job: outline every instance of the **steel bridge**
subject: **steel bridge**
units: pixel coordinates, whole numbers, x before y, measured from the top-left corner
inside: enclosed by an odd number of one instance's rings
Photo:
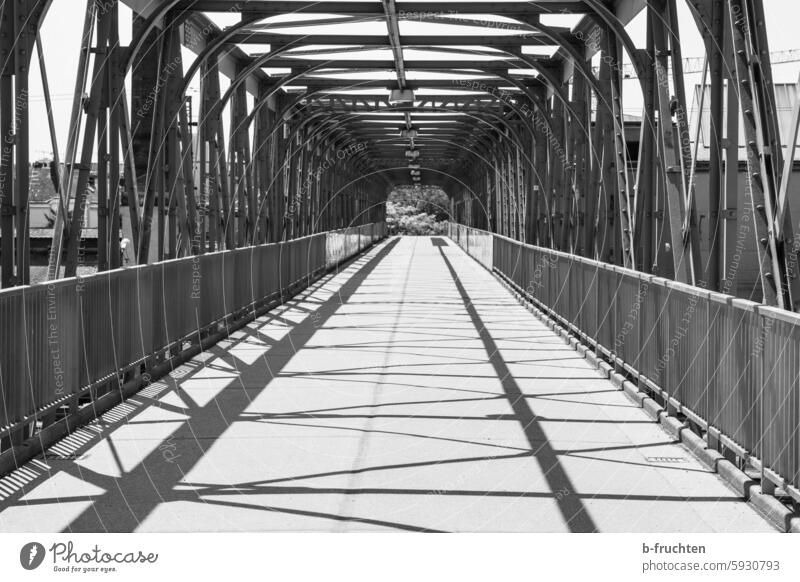
[[[69,118],[55,115],[45,31],[61,0],[4,0],[0,5],[0,491],[0,530],[84,531],[287,530],[541,531],[800,531],[800,289],[792,212],[800,212],[795,150],[800,126],[800,90],[776,83],[771,52],[764,0],[309,1],[305,0],[80,0],[81,32]],[[387,229],[387,198],[398,189],[419,193],[436,186],[449,196],[447,231],[436,237],[397,237]],[[53,157],[44,179],[55,194],[53,221],[44,234],[31,227],[33,94],[43,96]],[[703,54],[684,54],[687,37],[697,38]],[[68,126],[67,141],[59,144],[59,123]]]

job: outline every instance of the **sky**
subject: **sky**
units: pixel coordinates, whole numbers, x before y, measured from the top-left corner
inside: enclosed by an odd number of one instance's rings
[[[42,40],[51,95],[59,150],[63,153],[67,137],[69,112],[71,108],[83,21],[84,0],[54,0],[42,28]],[[786,24],[800,22],[800,3],[796,0],[764,0],[771,52],[800,49],[800,39],[793,27]],[[38,63],[34,57],[30,79],[31,143],[31,158],[49,157],[52,151]],[[679,1],[680,21],[684,58],[703,57],[704,50],[700,36],[684,2]],[[641,109],[641,98],[635,79],[626,82],[623,107],[626,113],[639,114]],[[776,83],[797,83],[800,70],[800,61],[775,65],[774,74]],[[407,22],[401,32],[406,34],[423,33],[435,33],[442,30],[441,26],[429,23]],[[645,45],[643,12],[627,28],[637,46]],[[130,11],[123,5],[120,11],[120,30],[122,45],[130,41]],[[237,18],[233,15],[221,14],[214,17],[221,24],[229,24]],[[701,74],[687,75],[687,88],[700,82]],[[489,27],[486,34],[503,34],[502,27]],[[568,26],[570,16],[557,23]],[[398,2],[398,10],[402,10],[402,2]],[[185,58],[192,55],[186,50]]]

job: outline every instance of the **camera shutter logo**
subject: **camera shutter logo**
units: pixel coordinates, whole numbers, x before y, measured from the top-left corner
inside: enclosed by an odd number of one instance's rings
[[[46,552],[44,546],[37,542],[29,542],[23,546],[20,552],[20,562],[23,568],[27,570],[33,570],[40,566],[44,559]]]

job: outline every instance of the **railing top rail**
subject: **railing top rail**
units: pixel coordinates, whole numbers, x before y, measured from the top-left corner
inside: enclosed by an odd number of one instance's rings
[[[682,283],[651,274],[643,273],[621,266],[608,264],[603,262],[553,249],[540,247],[519,241],[499,234],[470,227],[465,227],[471,230],[484,233],[510,243],[531,248],[539,252],[548,254],[608,271],[622,274],[636,278],[650,285],[661,286],[676,291],[708,299],[717,303],[729,305],[733,307],[746,310],[763,312],[771,317],[778,318],[800,324],[800,315],[780,309],[770,308],[754,302],[727,294]]]
[[[795,325],[800,326],[800,314],[775,307],[760,305],[756,308],[758,313],[763,316],[770,319],[783,321]]]
[[[0,290],[0,299],[23,294],[32,290],[47,287],[57,287],[78,283],[89,283],[104,277],[111,278],[117,274],[124,272],[128,273],[142,270],[166,268],[170,265],[185,262],[189,262],[203,258],[220,256],[224,257],[233,253],[238,254],[249,252],[257,248],[274,247],[287,244],[296,244],[308,239],[312,239],[316,237],[324,237],[331,233],[336,233],[347,229],[341,229],[334,231],[329,231],[307,235],[289,240],[242,247],[234,249],[226,249],[203,253],[202,255],[192,255],[160,261],[153,263],[124,266],[104,271],[100,271],[84,275],[78,274],[74,276],[16,286]]]

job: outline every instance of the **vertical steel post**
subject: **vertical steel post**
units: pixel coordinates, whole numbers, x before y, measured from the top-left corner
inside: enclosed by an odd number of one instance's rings
[[[5,1],[0,7],[0,57],[4,65],[0,73],[0,274],[3,288],[16,285],[14,241],[15,243],[14,166],[14,153],[15,145],[13,75],[14,53],[13,47],[14,31],[14,3]]]

